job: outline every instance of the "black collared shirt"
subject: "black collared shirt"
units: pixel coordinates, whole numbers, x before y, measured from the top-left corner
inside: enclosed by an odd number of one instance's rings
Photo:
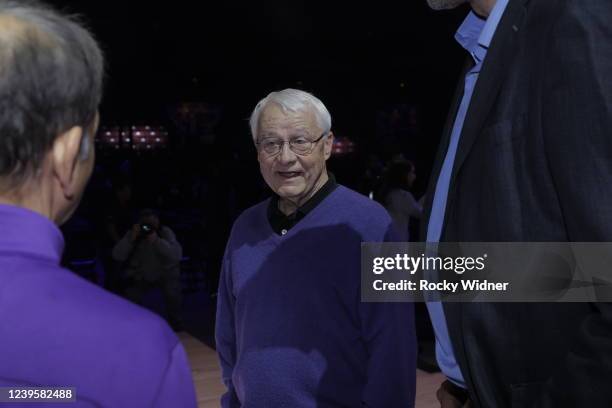
[[[286,215],[281,212],[278,205],[280,198],[278,195],[274,195],[270,201],[268,209],[268,219],[274,232],[280,235],[284,235],[285,234],[311,211],[315,208],[330,194],[336,189],[338,185],[333,174],[328,172],[328,181],[305,203],[290,215]]]

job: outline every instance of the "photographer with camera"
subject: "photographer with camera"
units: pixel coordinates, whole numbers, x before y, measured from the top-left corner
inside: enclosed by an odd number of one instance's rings
[[[160,225],[159,217],[155,211],[147,209],[140,212],[139,220],[114,247],[112,254],[114,259],[123,263],[123,270],[126,280],[125,291],[127,298],[138,304],[142,304],[142,299],[147,292],[155,288],[162,288],[168,316],[168,322],[175,331],[180,331],[182,327],[180,314],[181,304],[180,262],[182,255],[182,248],[170,227]]]

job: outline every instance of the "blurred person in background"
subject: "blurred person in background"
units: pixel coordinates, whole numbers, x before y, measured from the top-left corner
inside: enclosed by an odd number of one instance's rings
[[[101,242],[101,250],[105,276],[105,288],[118,294],[123,293],[121,270],[121,264],[112,258],[112,251],[114,247],[132,226],[135,216],[132,204],[132,187],[131,183],[128,179],[121,177],[117,177],[112,183],[112,193],[104,209],[105,216],[104,216],[100,233],[102,237]]]
[[[123,264],[122,273],[126,281],[125,286],[125,293],[127,298],[138,304],[142,304],[143,297],[146,293],[155,288],[162,288],[170,325],[176,331],[180,331],[182,327],[181,310],[181,299],[180,263],[182,255],[182,248],[173,232],[169,227],[160,224],[159,217],[156,212],[150,209],[146,209],[140,212],[138,221],[113,248],[113,258]]]
[[[399,240],[406,242],[410,240],[410,218],[420,219],[423,211],[422,203],[416,200],[410,191],[416,178],[416,173],[414,164],[407,160],[395,160],[390,163],[383,176],[382,186],[378,195],[381,202],[390,214],[397,232]]]

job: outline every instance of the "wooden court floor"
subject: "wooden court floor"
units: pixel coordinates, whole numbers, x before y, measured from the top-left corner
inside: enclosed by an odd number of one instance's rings
[[[219,396],[224,392],[224,387],[221,381],[220,369],[215,351],[211,349],[195,338],[184,332],[179,334],[179,336],[186,350],[191,366],[198,399],[199,408],[219,408]],[[435,391],[442,381],[441,373],[431,374],[418,370],[417,377],[416,408],[437,408],[440,406],[435,397]]]

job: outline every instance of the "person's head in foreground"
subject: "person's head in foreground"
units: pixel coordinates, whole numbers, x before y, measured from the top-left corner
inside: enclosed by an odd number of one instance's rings
[[[92,171],[94,160],[93,138],[98,124],[98,106],[101,100],[104,65],[102,52],[91,34],[74,18],[66,16],[38,2],[0,1],[0,289],[0,337],[4,346],[0,349],[0,386],[23,389],[27,387],[60,388],[54,395],[67,405],[128,408],[163,407],[196,407],[196,403],[191,374],[183,348],[168,326],[155,315],[105,291],[60,266],[64,243],[56,224],[64,223],[76,209]]]
[[[90,33],[75,21],[60,15],[46,6],[34,2],[0,1],[0,203],[24,207],[39,213],[58,224],[65,222],[77,207],[93,168],[94,160],[93,138],[98,124],[98,108],[102,95],[103,70],[104,64],[102,52]]]

